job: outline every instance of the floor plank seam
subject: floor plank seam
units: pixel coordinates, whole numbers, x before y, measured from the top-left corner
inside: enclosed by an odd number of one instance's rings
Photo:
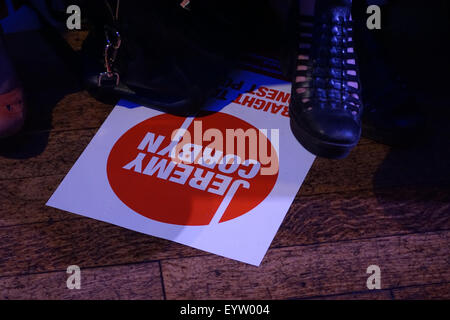
[[[161,260],[156,259],[154,260],[150,260],[128,263],[111,264],[96,266],[80,267],[81,271],[86,270],[92,270],[106,268],[122,267],[129,266],[136,266],[146,264],[156,263],[160,261]],[[67,269],[57,269],[55,270],[51,270],[38,272],[26,273],[22,273],[7,275],[0,275],[0,280],[6,278],[23,277],[48,274],[61,273],[61,272],[66,273]]]
[[[60,219],[55,220],[51,219],[45,221],[33,222],[20,224],[10,225],[0,226],[0,230],[10,228],[14,228],[28,226],[39,224],[52,224],[61,222],[72,221],[87,219],[91,219],[86,217],[80,216],[81,217],[77,217]]]
[[[345,292],[327,295],[318,295],[301,297],[297,298],[292,298],[288,300],[303,300],[320,299],[337,297],[347,295],[355,295],[373,293],[380,292],[384,292],[386,293],[392,290],[390,289],[380,289],[376,290],[367,290],[357,291]]]
[[[382,292],[388,292],[392,300],[395,300],[395,295],[394,290],[400,290],[414,288],[418,288],[430,286],[443,285],[450,284],[449,280],[443,282],[437,282],[427,283],[416,285],[401,286],[397,287],[392,287],[376,290],[368,290],[358,291],[344,292],[335,294],[327,295],[323,295],[309,296],[297,298],[291,298],[294,300],[298,299],[299,300],[317,299],[324,298],[329,298],[341,296],[346,295],[354,295],[371,293]]]
[[[159,266],[160,276],[162,289],[163,297],[164,300],[167,300],[166,291],[165,292],[164,276],[163,274],[161,261],[159,260],[158,262]]]
[[[283,249],[303,247],[323,245],[332,244],[347,243],[359,241],[364,241],[395,237],[403,237],[417,235],[430,235],[443,233],[450,232],[450,228],[445,230],[435,231],[431,232],[415,233],[387,236],[368,238],[362,239],[344,240],[329,242],[324,242],[313,244],[302,245],[282,246],[270,248],[269,251],[275,249]],[[146,264],[153,263],[162,263],[166,261],[180,260],[187,259],[209,257],[215,256],[214,254],[204,253],[205,254],[192,255],[181,257],[165,258],[161,258],[153,260],[147,260],[135,262],[128,263],[110,264],[98,266],[89,266],[81,269],[87,270],[114,267]],[[66,272],[66,269],[56,270],[52,270],[39,272],[29,273],[22,273],[6,275],[0,275],[0,279],[10,277],[20,277],[43,274],[50,273]]]
[[[0,179],[0,183],[5,182],[10,182],[20,180],[34,179],[50,177],[54,177],[59,176],[64,177],[68,174],[67,173],[65,174],[57,174],[41,175],[24,177],[14,178],[10,178]],[[1,158],[0,161],[1,163]],[[56,190],[56,187],[55,188]]]
[[[430,286],[443,285],[449,284],[450,286],[450,281],[443,281],[439,282],[433,282],[425,284],[419,284],[403,286],[389,288],[389,290],[399,290],[413,288],[418,288],[426,286]]]
[[[361,241],[366,241],[386,238],[395,237],[402,237],[416,235],[438,234],[443,233],[450,232],[450,229],[442,229],[440,230],[434,230],[422,232],[402,233],[397,233],[397,234],[377,236],[364,238],[360,238],[341,240],[320,242],[308,244],[301,244],[293,245],[279,246],[269,247],[271,248],[268,250],[277,249],[303,247],[314,246],[328,244],[334,244],[347,243]]]
[[[392,300],[396,300],[395,296],[394,291],[395,290],[391,289],[389,291],[391,299]]]
[[[450,285],[450,283],[449,281],[446,281],[442,282],[436,282],[424,284],[414,285],[404,286],[389,288],[390,291],[391,289],[393,299],[396,300],[398,299],[396,298],[395,297],[395,290],[401,290],[413,288],[419,288],[431,286],[442,285]]]

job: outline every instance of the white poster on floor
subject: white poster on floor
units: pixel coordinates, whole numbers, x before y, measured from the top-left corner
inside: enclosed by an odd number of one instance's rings
[[[152,236],[158,237],[250,264],[259,266],[315,158],[300,145],[290,131],[288,109],[290,97],[290,84],[282,80],[248,71],[237,71],[217,90],[217,96],[208,102],[208,109],[216,111],[186,118],[167,114],[145,107],[122,101],[113,110],[48,202],[49,206],[116,225]]]

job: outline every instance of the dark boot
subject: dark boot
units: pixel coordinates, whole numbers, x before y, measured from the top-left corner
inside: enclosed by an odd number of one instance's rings
[[[314,17],[300,16],[299,27],[299,50],[297,56],[296,76],[293,82],[291,103],[290,107],[291,129],[298,140],[307,150],[319,156],[329,158],[342,158],[347,156],[351,149],[355,147],[359,141],[361,133],[361,120],[362,108],[359,79],[359,72],[355,53],[353,48],[351,10],[351,1],[317,0],[315,7]]]

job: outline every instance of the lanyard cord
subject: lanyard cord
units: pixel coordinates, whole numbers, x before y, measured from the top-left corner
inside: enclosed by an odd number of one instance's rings
[[[117,23],[119,16],[120,0],[118,0],[116,1],[116,5],[115,14],[108,0],[104,0],[105,3],[111,15],[114,24]]]

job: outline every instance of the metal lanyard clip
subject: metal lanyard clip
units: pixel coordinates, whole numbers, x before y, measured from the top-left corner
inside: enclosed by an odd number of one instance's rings
[[[114,64],[116,60],[118,52],[121,46],[122,41],[120,33],[117,29],[107,25],[105,25],[105,35],[106,43],[104,51],[104,63],[106,71],[99,74],[98,79],[98,86],[100,87],[106,85],[113,85],[118,86],[120,82],[120,75],[114,71]],[[116,15],[113,19],[116,22],[118,18],[118,13],[120,1],[121,0],[117,0]],[[109,6],[108,2],[105,3]]]
[[[116,86],[119,85],[120,77],[118,73],[113,70],[114,63],[117,57],[118,51],[121,45],[121,37],[119,32],[115,29],[105,25],[105,35],[106,43],[104,53],[104,61],[106,72],[101,73],[98,78],[98,86],[102,86],[106,80],[110,81],[114,79]]]

